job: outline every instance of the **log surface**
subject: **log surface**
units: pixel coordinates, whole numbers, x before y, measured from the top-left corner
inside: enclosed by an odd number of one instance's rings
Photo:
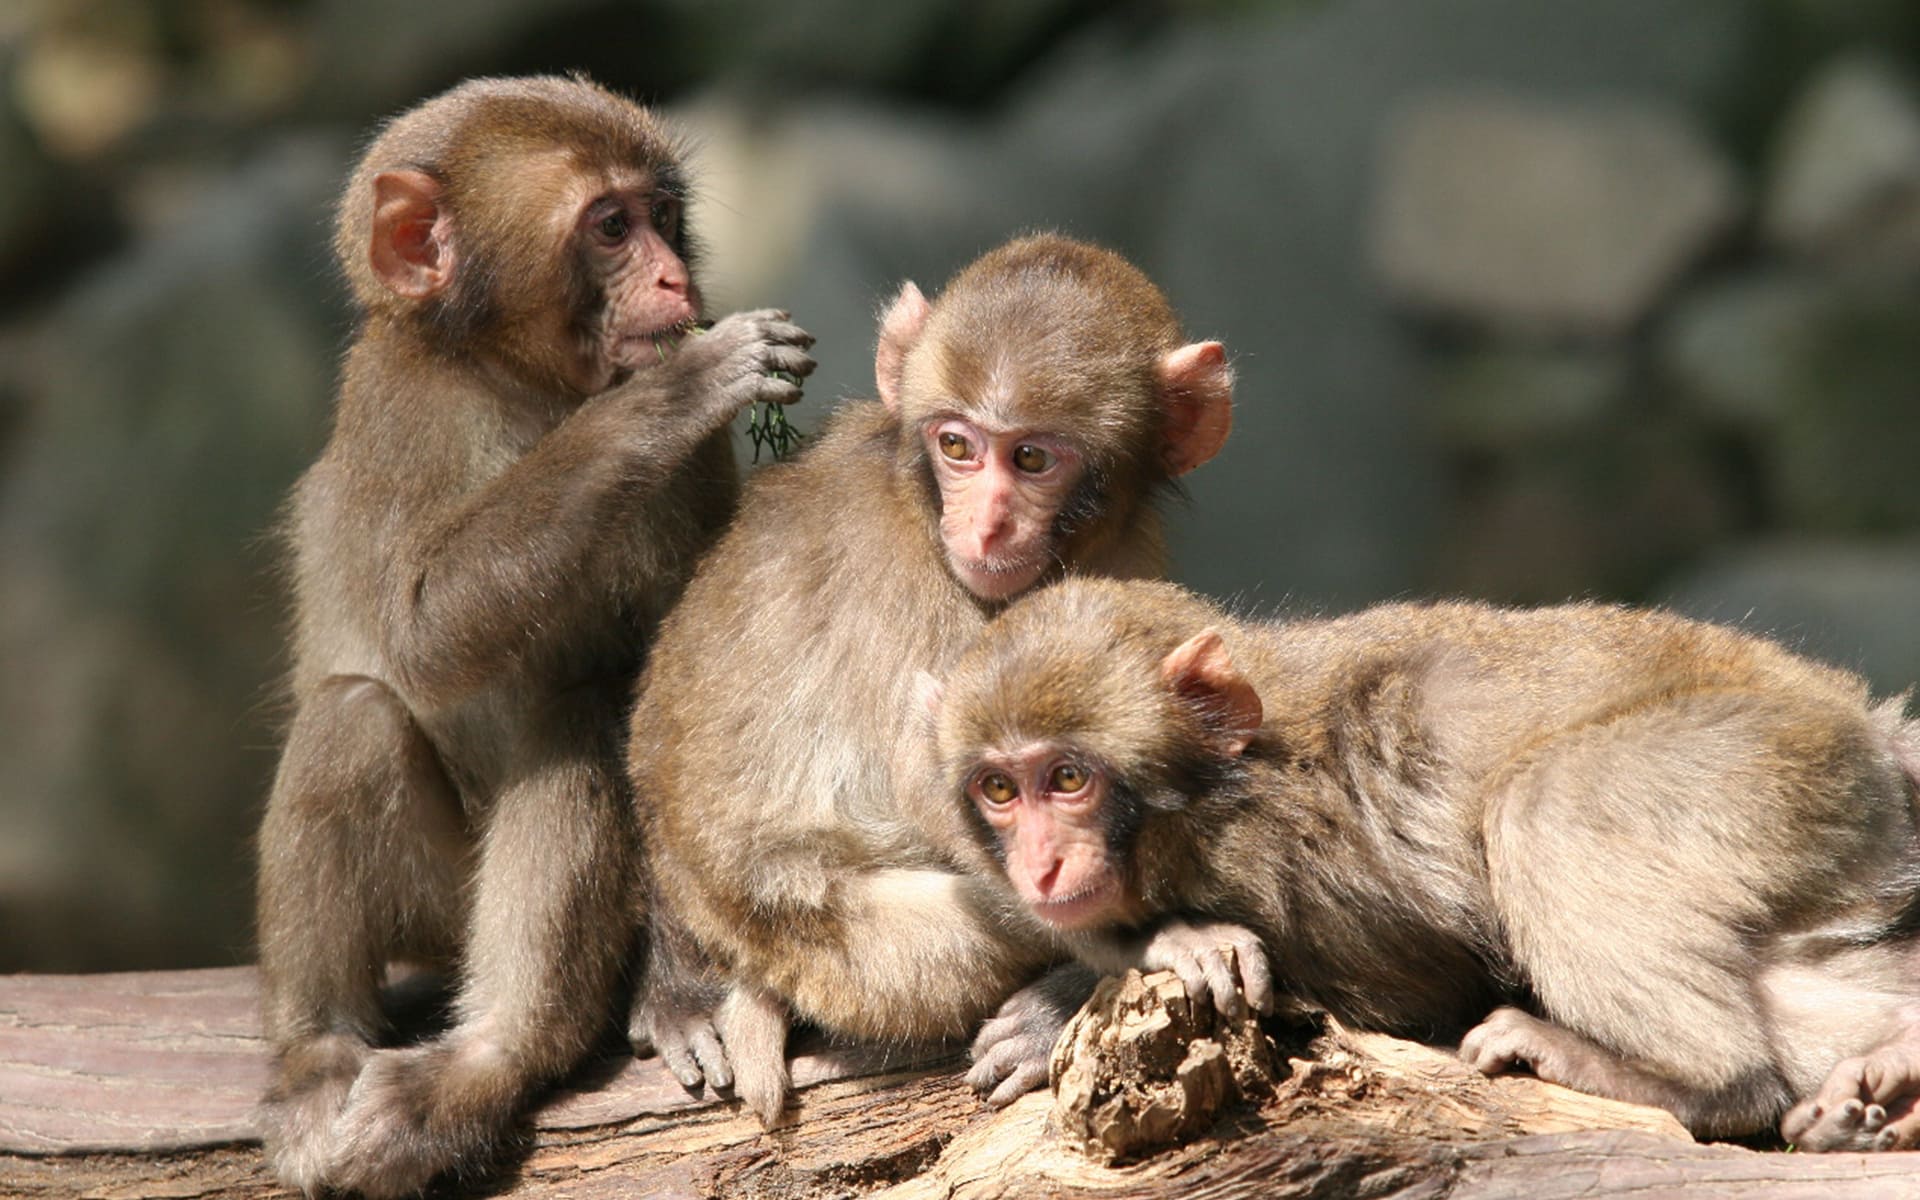
[[[653,1060],[610,1059],[589,1069],[536,1113],[526,1156],[466,1193],[580,1200],[631,1196],[775,1198],[878,1196],[898,1200],[1011,1200],[1016,1197],[1362,1197],[1510,1200],[1677,1195],[1858,1200],[1920,1196],[1920,1154],[1806,1156],[1690,1142],[1666,1114],[1582,1096],[1524,1077],[1481,1078],[1439,1050],[1330,1025],[1311,1045],[1290,1050],[1290,1075],[1258,1107],[1233,1110],[1202,1137],[1127,1166],[1102,1166],[1050,1131],[1052,1095],[1040,1092],[999,1113],[985,1111],[963,1083],[951,1052],[819,1051],[795,1062],[802,1097],[783,1127],[767,1132],[729,1102],[687,1095]],[[248,1118],[267,1071],[256,1025],[254,973],[236,969],[127,975],[0,977],[0,1194],[8,1197],[171,1198],[290,1196],[265,1173]]]

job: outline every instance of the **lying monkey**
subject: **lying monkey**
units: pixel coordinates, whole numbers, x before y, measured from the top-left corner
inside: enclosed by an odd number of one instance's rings
[[[941,685],[922,680],[946,784],[965,814],[977,869],[1009,885],[1032,915],[1094,967],[1171,966],[1222,1008],[1270,1004],[1275,984],[1354,1023],[1420,1037],[1468,1028],[1460,1053],[1488,1074],[1525,1062],[1542,1078],[1588,1092],[1666,1108],[1702,1136],[1749,1134],[1773,1123],[1804,1150],[1891,1149],[1920,1143],[1919,730],[1896,701],[1871,705],[1865,681],[1756,637],[1664,613],[1585,605],[1516,612],[1469,604],[1392,605],[1333,620],[1249,624],[1169,584],[1084,580],[1042,590],[1005,610]]]

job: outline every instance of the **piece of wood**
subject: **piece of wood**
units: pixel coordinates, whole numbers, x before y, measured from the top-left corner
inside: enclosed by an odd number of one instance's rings
[[[1035,1094],[998,1113],[985,1111],[962,1081],[953,1054],[910,1071],[872,1051],[818,1052],[796,1063],[802,1097],[783,1127],[767,1133],[730,1103],[686,1095],[653,1061],[610,1060],[591,1069],[538,1112],[526,1155],[473,1193],[576,1200],[621,1197],[885,1197],[889,1200],[1012,1200],[1016,1197],[1375,1197],[1522,1200],[1676,1194],[1851,1200],[1920,1197],[1920,1154],[1805,1156],[1690,1143],[1665,1114],[1585,1097],[1522,1076],[1482,1079],[1442,1051],[1329,1026],[1307,1046],[1283,1047],[1291,1070],[1259,1108],[1230,1111],[1206,1135],[1128,1166],[1102,1166],[1050,1131],[1051,1094]],[[239,970],[80,977],[0,977],[0,1196],[113,1199],[289,1196],[265,1172],[246,1119],[264,1079],[264,1050],[255,1034],[253,973]]]

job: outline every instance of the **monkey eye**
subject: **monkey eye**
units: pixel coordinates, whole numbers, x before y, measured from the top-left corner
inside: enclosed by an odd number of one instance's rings
[[[1048,786],[1051,791],[1061,794],[1070,794],[1080,792],[1089,782],[1090,776],[1086,770],[1078,765],[1070,763],[1064,763],[1054,768],[1049,777]]]
[[[1042,447],[1031,444],[1021,444],[1013,451],[1013,460],[1016,467],[1023,472],[1031,474],[1039,474],[1053,464],[1053,456]]]
[[[649,210],[649,218],[655,229],[670,241],[677,227],[680,205],[674,197],[667,195],[655,195]]]
[[[943,456],[951,460],[962,461],[970,457],[971,447],[965,436],[954,432],[943,432],[938,435],[937,444]]]
[[[1011,779],[1004,774],[996,771],[989,771],[978,777],[975,783],[976,791],[990,806],[1003,807],[1011,803],[1018,795],[1018,789]]]
[[[629,220],[625,212],[614,212],[602,218],[596,225],[596,230],[602,239],[610,243],[617,243],[625,239],[630,230]]]

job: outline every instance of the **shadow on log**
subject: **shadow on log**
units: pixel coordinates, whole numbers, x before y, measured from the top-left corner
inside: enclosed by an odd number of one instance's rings
[[[1133,1126],[1162,1127],[1154,1105],[1174,1104],[1201,1132],[1168,1150],[1135,1149],[1135,1162],[1110,1166],[1056,1131],[1056,1096],[1040,1092],[998,1113],[985,1111],[963,1083],[952,1051],[816,1050],[795,1062],[800,1103],[785,1126],[768,1133],[730,1102],[686,1094],[653,1060],[597,1063],[536,1113],[525,1158],[472,1194],[526,1197],[886,1197],[896,1200],[1039,1197],[1452,1197],[1482,1200],[1673,1194],[1821,1198],[1920,1197],[1920,1154],[1802,1156],[1692,1143],[1667,1113],[1590,1098],[1525,1077],[1483,1078],[1442,1051],[1320,1022],[1271,1022],[1251,1032],[1187,1012],[1184,995],[1163,976],[1111,982],[1063,1043],[1094,1048],[1084,1083],[1060,1090],[1060,1103],[1095,1108],[1125,1094],[1138,1106]],[[247,1116],[266,1076],[251,970],[0,979],[0,1195],[11,1197],[260,1197],[289,1195],[264,1172]],[[1245,1081],[1252,1035],[1274,1038],[1266,1083]],[[1195,1040],[1219,1044],[1234,1086],[1224,1089],[1211,1052]]]

